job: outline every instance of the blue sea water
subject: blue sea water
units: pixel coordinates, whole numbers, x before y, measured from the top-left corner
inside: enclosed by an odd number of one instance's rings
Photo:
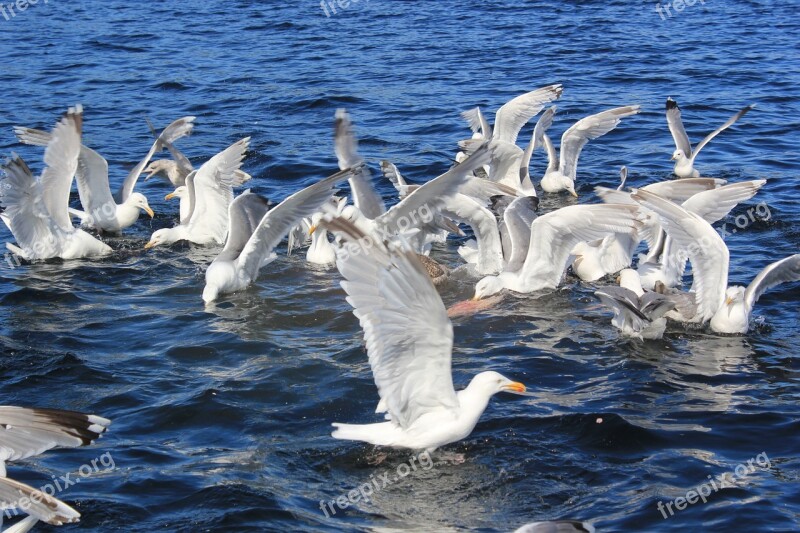
[[[8,467],[10,476],[38,487],[106,455],[100,469],[57,495],[83,514],[76,531],[456,531],[510,531],[529,521],[568,518],[589,520],[601,531],[800,530],[799,284],[769,291],[758,304],[754,328],[746,336],[723,336],[671,327],[663,340],[645,343],[620,339],[592,294],[595,286],[569,277],[563,289],[538,298],[513,298],[485,313],[455,321],[454,376],[459,387],[477,372],[490,368],[527,383],[535,398],[495,397],[471,437],[445,451],[465,454],[465,464],[439,461],[401,477],[410,455],[392,451],[385,459],[369,446],[331,439],[330,422],[371,422],[377,398],[358,327],[333,271],[307,266],[302,254],[283,257],[265,269],[255,286],[205,310],[200,299],[205,267],[217,251],[186,245],[143,251],[150,232],[176,223],[178,205],[165,201],[166,181],[139,183],[158,215],[107,241],[115,251],[109,259],[2,266],[0,270],[0,404],[69,408],[112,418],[109,433],[91,447],[56,451]],[[344,106],[354,115],[363,154],[376,170],[378,159],[391,159],[411,181],[425,181],[448,169],[457,141],[470,134],[458,112],[479,105],[490,114],[511,97],[548,83],[565,84],[553,130],[557,135],[582,116],[614,106],[641,103],[644,111],[585,149],[578,165],[580,202],[592,202],[595,185],[616,186],[619,165],[628,165],[632,186],[670,178],[673,144],[662,112],[668,95],[680,101],[688,133],[695,142],[751,101],[757,108],[706,147],[697,164],[705,175],[735,180],[767,178],[767,186],[728,219],[732,283],[747,283],[762,266],[798,251],[800,240],[798,5],[775,0],[698,1],[681,9],[651,0],[425,1],[354,0],[325,10],[313,0],[291,2],[234,0],[138,2],[41,0],[22,11],[0,12],[1,147],[4,155],[16,151],[40,171],[41,150],[16,144],[11,125],[49,127],[66,107],[80,101],[85,107],[84,140],[108,159],[112,183],[118,185],[152,142],[144,117],[162,126],[181,115],[197,115],[196,132],[180,144],[196,165],[244,135],[254,138],[244,168],[253,175],[252,189],[276,200],[336,170],[331,134],[334,110]],[[729,481],[702,501],[663,515],[658,507],[725,473]],[[385,475],[396,481],[346,509],[320,506]],[[440,288],[447,306],[470,295],[475,279],[462,277]],[[433,254],[451,267],[459,265],[455,241]],[[759,207],[769,216],[737,226],[737,217]],[[747,475],[735,478],[736,466],[759,457]],[[572,202],[560,197],[542,202],[544,211]],[[544,156],[535,154],[532,175],[544,173]],[[386,199],[394,199],[391,185],[376,180]],[[1,240],[14,241],[4,227]]]

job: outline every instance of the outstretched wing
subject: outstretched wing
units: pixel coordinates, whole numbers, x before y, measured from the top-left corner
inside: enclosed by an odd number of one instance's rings
[[[490,143],[486,142],[464,161],[453,167],[445,173],[426,183],[405,198],[376,220],[378,229],[390,236],[430,221],[442,206],[446,198],[457,193],[460,186],[464,183],[475,169],[488,163],[491,157]]]
[[[771,264],[764,268],[749,285],[745,292],[744,298],[747,309],[751,310],[762,294],[767,290],[779,284],[787,282],[791,282],[800,280],[800,254],[796,254]]]
[[[228,209],[233,198],[233,187],[235,172],[241,165],[246,151],[249,145],[250,137],[238,141],[213,157],[199,168],[193,179],[193,183],[195,194],[193,211],[188,224],[191,233],[205,233],[214,236],[215,240],[222,242],[228,227]]]
[[[40,250],[37,254],[34,246],[44,246],[38,243],[45,243],[50,246],[54,245],[57,241],[55,234],[59,231],[50,217],[42,198],[41,185],[33,176],[29,168],[19,156],[15,154],[2,166],[5,176],[0,182],[0,206],[4,207],[4,212],[0,215],[11,231],[26,257],[35,258],[44,254],[45,250]]]
[[[720,133],[732,125],[755,107],[755,103],[744,108],[727,120],[724,124],[704,138],[695,148],[691,157],[694,159],[704,146]]]
[[[51,409],[27,408],[12,406],[0,406],[0,451],[7,461],[16,461],[40,454],[55,447],[77,447],[90,444],[102,434],[110,424],[110,420],[97,416],[70,411]]]
[[[121,203],[125,201],[133,191],[139,177],[144,169],[149,163],[155,153],[163,148],[163,140],[171,143],[192,132],[195,117],[191,116],[187,116],[176,120],[166,127],[155,141],[146,155],[128,174],[117,194],[116,200]]]
[[[579,242],[589,242],[601,239],[613,233],[631,233],[641,225],[636,219],[639,212],[639,206],[610,204],[597,204],[595,205],[577,205],[565,207],[539,217],[532,223],[528,255],[520,272],[521,279],[536,279],[541,281],[542,288],[555,288],[560,282],[567,265],[572,250]]]
[[[251,280],[256,277],[262,262],[288,233],[291,229],[298,225],[303,218],[312,216],[335,192],[334,188],[338,183],[351,178],[355,172],[360,172],[360,167],[353,169],[346,169],[320,181],[290,196],[264,215],[252,235],[247,242],[237,260],[237,264]]]
[[[62,230],[69,231],[73,229],[72,222],[68,211],[69,197],[73,179],[77,171],[79,154],[81,149],[82,115],[83,108],[79,105],[74,108],[70,108],[51,133],[51,139],[45,150],[44,160],[46,167],[41,176],[42,199],[51,218]]]
[[[640,106],[634,105],[616,108],[583,118],[566,130],[562,137],[560,152],[559,170],[565,175],[575,180],[578,158],[582,149],[589,140],[595,139],[610,132],[620,123],[621,119],[639,113]]]
[[[422,415],[433,411],[458,408],[458,402],[452,381],[451,359],[453,342],[453,330],[442,301],[415,253],[404,246],[390,244],[386,246],[377,240],[364,234],[347,220],[335,218],[327,224],[327,228],[348,241],[337,252],[337,267],[345,279],[341,284],[348,295],[348,300],[363,329],[368,356],[380,397],[386,405],[392,421],[402,428],[407,428]]]
[[[502,106],[496,113],[493,138],[515,144],[519,133],[523,126],[542,110],[545,105],[561,96],[563,89],[560,84],[554,84],[529,92],[514,98]]]
[[[692,149],[691,144],[682,121],[680,108],[675,100],[668,98],[666,102],[666,116],[669,129],[671,133],[677,149],[681,150],[687,158],[692,158]]]
[[[488,139],[492,137],[492,129],[479,107],[462,112],[461,115],[468,123],[473,133],[479,133],[484,139]]]
[[[235,260],[240,254],[258,225],[270,208],[270,200],[252,192],[248,189],[233,200],[229,207],[229,231],[223,250],[218,257],[218,259],[230,261]]]
[[[365,216],[370,219],[374,219],[386,212],[384,202],[374,187],[371,175],[367,166],[363,164],[364,160],[357,152],[358,144],[349,114],[343,109],[338,109],[335,114],[334,132],[335,150],[338,159],[340,171],[350,168],[360,168],[359,173],[353,174],[349,181],[354,204],[361,212]]]

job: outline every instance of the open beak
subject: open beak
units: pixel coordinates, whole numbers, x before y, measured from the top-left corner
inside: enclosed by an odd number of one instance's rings
[[[502,391],[520,395],[528,396],[532,396],[532,394],[528,392],[524,384],[517,382],[510,382],[501,388]]]
[[[166,200],[170,200],[176,197],[175,193],[173,192],[168,194],[163,198]]]
[[[153,241],[149,241],[149,242],[145,244],[144,249],[149,249],[156,245],[157,244]]]
[[[142,209],[152,218],[154,218],[154,213],[152,209],[148,206],[146,206]]]
[[[318,226],[316,225],[312,225],[309,229],[308,234],[310,235],[308,236],[313,235],[313,233],[317,230]]]

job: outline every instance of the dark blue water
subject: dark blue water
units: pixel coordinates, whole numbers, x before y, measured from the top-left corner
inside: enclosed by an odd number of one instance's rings
[[[338,286],[338,272],[307,267],[301,255],[278,260],[262,273],[257,285],[205,311],[200,300],[204,268],[217,252],[180,245],[147,253],[141,249],[152,230],[174,224],[178,205],[161,200],[170,188],[154,180],[140,187],[158,214],[109,242],[116,253],[104,260],[0,268],[0,403],[59,407],[94,412],[114,419],[110,432],[91,448],[55,451],[11,467],[9,475],[38,487],[107,453],[117,468],[100,470],[58,495],[82,512],[81,530],[234,531],[511,530],[529,521],[562,518],[591,519],[600,530],[796,530],[800,528],[799,287],[791,284],[767,294],[758,304],[756,325],[747,336],[724,337],[672,328],[661,342],[621,341],[592,295],[593,287],[570,278],[562,291],[537,299],[509,299],[493,311],[455,322],[454,374],[459,387],[480,370],[494,369],[528,384],[536,398],[496,397],[470,438],[445,450],[466,455],[466,463],[420,468],[363,501],[327,518],[319,506],[408,462],[408,454],[392,453],[379,465],[371,447],[330,438],[331,421],[369,422],[377,398],[356,322]],[[49,127],[67,106],[80,101],[85,110],[85,141],[109,159],[112,183],[118,184],[151,143],[144,116],[162,126],[180,115],[198,115],[196,133],[181,144],[196,165],[245,134],[254,137],[244,168],[255,176],[252,188],[277,200],[335,170],[331,121],[337,106],[351,110],[368,160],[392,159],[411,180],[424,181],[447,169],[457,141],[469,133],[457,113],[478,104],[491,112],[512,96],[549,83],[565,84],[553,131],[558,135],[576,119],[611,106],[639,103],[645,111],[582,152],[579,169],[581,201],[591,201],[594,185],[615,185],[619,165],[629,166],[633,186],[669,177],[673,145],[662,113],[666,96],[678,99],[694,143],[748,102],[759,106],[705,149],[697,164],[705,174],[734,180],[768,178],[760,195],[734,212],[736,216],[765,201],[771,216],[729,236],[732,282],[745,283],[764,265],[798,251],[800,206],[798,12],[796,2],[705,0],[661,20],[654,1],[358,1],[328,17],[317,2],[193,1],[138,2],[50,0],[0,21],[2,107],[0,144],[5,155],[16,150],[40,169],[40,150],[15,145],[11,125]],[[658,507],[727,472],[730,481],[705,499],[664,518]],[[448,305],[469,295],[473,281],[445,285],[440,292]],[[440,260],[457,267],[456,244],[434,252]],[[731,480],[737,466],[761,455],[747,475]],[[537,153],[534,172],[540,176],[546,164]],[[567,202],[559,198],[543,203],[547,210]]]

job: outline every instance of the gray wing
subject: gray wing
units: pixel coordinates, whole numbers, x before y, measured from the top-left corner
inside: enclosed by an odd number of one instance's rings
[[[270,201],[264,197],[247,190],[234,199],[229,206],[229,229],[225,245],[218,258],[222,260],[232,261],[238,258],[256,228],[270,208]]]
[[[648,291],[639,298],[640,309],[652,321],[656,320],[668,312],[676,308],[676,300],[668,295],[664,295],[656,292]]]
[[[755,103],[744,108],[727,120],[724,124],[704,138],[695,148],[691,158],[697,157],[697,155],[705,145],[720,133],[732,125],[755,107]]]
[[[351,178],[354,172],[359,172],[359,168],[343,170],[308,187],[290,196],[266,213],[259,223],[242,250],[237,260],[237,264],[251,280],[255,279],[263,261],[287,234],[293,228],[298,225],[303,218],[312,216],[326,202],[332,197],[335,192],[334,188],[338,183]]]
[[[615,108],[581,119],[562,134],[560,150],[560,159],[559,168],[563,174],[575,180],[578,158],[582,149],[588,141],[604,135],[615,129],[622,119],[640,112],[640,106],[634,105]]]
[[[503,213],[503,218],[511,248],[511,254],[506,259],[505,271],[515,272],[521,269],[528,254],[532,224],[537,217],[536,210],[538,206],[538,197],[521,197],[513,200]]]
[[[464,161],[456,165],[445,173],[426,183],[416,190],[375,220],[377,227],[388,235],[394,235],[401,231],[414,227],[418,227],[420,223],[429,222],[424,214],[423,209],[427,211],[429,215],[435,215],[443,205],[445,199],[457,193],[460,187],[468,178],[475,169],[488,163],[492,155],[489,147],[490,143],[486,142]],[[402,227],[405,220],[406,227]]]
[[[595,296],[599,298],[605,305],[615,310],[615,313],[620,313],[623,309],[644,322],[650,322],[649,317],[640,310],[639,297],[632,291],[624,287],[612,286],[607,286],[595,292]]]
[[[371,175],[367,166],[363,164],[364,160],[357,152],[357,142],[350,117],[345,109],[337,109],[335,116],[334,132],[335,150],[341,171],[358,166],[360,170],[357,174],[353,174],[349,181],[355,206],[360,210],[363,215],[370,219],[374,219],[386,212],[386,208],[382,199],[373,186]]]
[[[194,170],[192,163],[169,139],[159,136],[149,119],[146,116],[146,121],[151,132],[157,140],[159,140],[161,146],[169,151],[174,161],[177,163],[181,173],[184,177]],[[193,128],[196,117],[191,116],[181,119],[191,122],[191,127]],[[191,132],[191,128],[190,131],[184,135],[189,135]]]
[[[751,310],[762,294],[767,290],[779,284],[787,282],[791,282],[800,280],[800,254],[795,254],[777,262],[770,264],[761,271],[746,289],[744,297],[747,309]]]
[[[188,116],[176,120],[166,127],[155,141],[145,157],[129,172],[117,194],[115,199],[120,203],[124,202],[132,193],[138,179],[144,169],[149,163],[154,153],[162,148],[164,141],[172,142],[190,133],[193,128],[193,121],[195,117]]]
[[[692,149],[691,144],[682,121],[680,108],[675,100],[668,98],[666,102],[666,115],[668,126],[674,140],[677,149],[682,150],[687,158],[692,158]]]

